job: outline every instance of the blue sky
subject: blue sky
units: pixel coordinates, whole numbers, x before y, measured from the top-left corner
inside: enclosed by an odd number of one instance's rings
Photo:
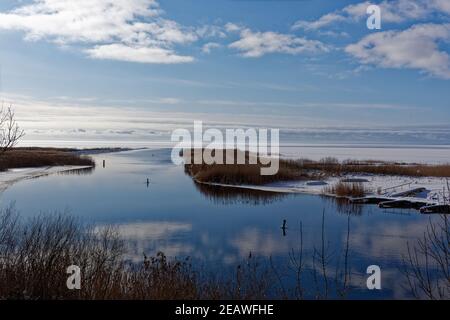
[[[425,142],[449,143],[450,95],[450,0],[411,0],[371,1],[381,7],[382,30],[369,30],[366,26],[368,2],[315,0],[294,1],[222,0],[117,0],[49,0],[19,1],[3,0],[0,5],[0,57],[2,81],[1,98],[7,103],[13,103],[30,139],[72,136],[78,139],[110,138],[132,133],[135,138],[143,139],[197,119],[216,125],[254,125],[278,127],[297,132],[308,132],[307,137],[319,136],[324,143],[334,135],[333,129],[357,129],[370,140],[379,128],[385,128],[385,134],[396,130],[400,142],[405,134],[411,143],[420,135],[429,134]],[[347,141],[353,140],[354,131],[347,131]]]

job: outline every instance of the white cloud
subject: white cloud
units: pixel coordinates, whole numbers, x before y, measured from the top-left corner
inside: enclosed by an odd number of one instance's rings
[[[275,32],[254,32],[247,28],[241,30],[240,35],[240,39],[230,44],[229,47],[237,50],[241,52],[242,56],[247,57],[260,57],[266,54],[275,53],[282,53],[294,55],[305,53],[310,53],[325,52],[329,51],[329,47],[317,40],[311,40],[301,37],[295,37],[294,35],[277,33]]]
[[[162,98],[158,100],[157,101],[157,102],[165,104],[174,105],[172,104],[177,104],[182,102],[182,100],[178,98],[166,97],[168,98]]]
[[[343,38],[347,38],[351,36],[346,32],[342,31],[338,32],[339,31],[325,30],[319,30],[318,33],[318,35],[323,36],[331,37],[335,38],[339,37]]]
[[[436,10],[446,14],[450,14],[450,1],[446,0],[429,0],[430,3]]]
[[[450,79],[450,58],[447,52],[440,50],[438,46],[440,41],[450,41],[450,24],[419,24],[403,31],[392,31],[380,32],[368,35],[358,42],[347,46],[345,51],[358,59],[365,64],[371,64],[387,68],[406,68],[417,69],[434,76],[446,79]]]
[[[191,62],[195,60],[193,56],[180,54],[178,46],[192,44],[198,40],[211,38],[224,39],[231,33],[238,33],[242,38],[228,46],[239,51],[246,57],[258,57],[270,53],[284,53],[294,55],[306,52],[328,51],[328,47],[318,41],[310,40],[292,35],[273,32],[254,32],[240,24],[228,23],[222,26],[216,25],[205,25],[198,27],[190,27],[181,25],[175,21],[163,18],[163,13],[156,0],[32,0],[29,4],[19,4],[12,10],[0,13],[0,30],[22,31],[27,41],[47,41],[63,47],[70,46],[87,54],[89,58],[145,63],[171,64]],[[202,51],[209,54],[212,49],[222,46],[216,41],[203,44]]]
[[[387,68],[404,68],[417,69],[430,75],[446,79],[450,79],[450,66],[449,55],[445,50],[439,48],[440,41],[449,41],[449,24],[423,23],[440,15],[441,20],[448,21],[444,18],[450,14],[450,0],[384,0],[377,3],[381,8],[382,23],[398,23],[422,21],[422,24],[416,24],[403,31],[394,30],[374,33],[365,37],[358,42],[347,46],[344,50],[364,63]],[[347,22],[345,23],[359,22],[367,17],[366,8],[375,2],[366,1],[350,5],[331,13],[326,14],[314,21],[297,21],[292,28],[310,31],[317,31],[319,35],[328,32],[326,28],[337,23]]]
[[[300,109],[304,108],[315,109],[349,109],[386,110],[413,110],[413,107],[391,104],[363,103],[313,103],[309,102],[295,103],[291,103],[276,101],[255,101],[233,100],[200,100],[195,103],[199,105],[218,106],[241,107],[275,107],[296,108]]]
[[[337,13],[329,13],[324,15],[317,20],[313,21],[298,21],[293,25],[292,29],[297,30],[295,29],[315,30],[320,29],[333,23],[344,21],[347,19],[343,16]]]
[[[401,0],[387,1],[385,0],[378,4],[381,8],[382,20],[386,22],[398,23],[409,20],[414,20],[426,18],[433,10],[432,6],[426,1],[420,0]],[[343,12],[353,19],[356,20],[367,17],[366,11],[368,6],[372,4],[369,0],[362,3],[354,5],[350,5],[343,9]]]
[[[390,23],[399,23],[407,21],[413,21],[427,19],[432,13],[450,14],[450,1],[446,0],[385,0],[378,3],[381,9],[382,21]],[[356,22],[367,17],[366,9],[370,5],[376,3],[369,1],[365,1],[360,3],[349,5],[337,11],[323,15],[318,19],[314,21],[298,21],[293,25],[292,29],[301,29],[309,31],[314,30],[318,30],[336,23],[343,22]]]
[[[100,59],[104,59],[125,61],[143,63],[159,63],[163,64],[180,63],[191,62],[195,59],[190,56],[185,56],[177,55],[173,50],[157,47],[147,47],[131,46],[120,44],[111,44],[109,45],[100,45],[93,48],[87,49],[85,51],[91,58]]]
[[[218,43],[212,42],[210,42],[203,45],[202,50],[203,53],[208,54],[214,49],[220,48],[222,46]]]
[[[227,23],[225,26],[225,30],[228,32],[238,32],[242,30],[243,28],[242,26],[232,23]]]
[[[26,39],[32,41],[45,40],[62,45],[74,44],[87,47],[86,52],[93,58],[121,60],[148,63],[178,63],[194,61],[192,57],[179,56],[174,50],[174,45],[190,43],[197,40],[199,36],[193,29],[181,26],[174,21],[161,18],[162,12],[155,0],[34,0],[31,4],[24,5],[5,13],[0,13],[0,30],[15,30],[24,31]]]
[[[196,29],[196,33],[202,38],[223,38],[227,37],[226,30],[222,26],[212,25],[204,25]]]

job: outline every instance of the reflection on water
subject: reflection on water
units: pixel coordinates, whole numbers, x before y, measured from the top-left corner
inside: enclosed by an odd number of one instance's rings
[[[95,167],[86,167],[84,168],[80,168],[69,170],[67,170],[57,173],[59,175],[76,175],[80,176],[85,175],[89,175],[93,173],[95,169]]]
[[[352,203],[348,198],[334,197],[326,196],[322,196],[325,202],[332,202],[335,206],[338,213],[346,215],[352,215],[359,216],[363,214],[363,206],[365,205]]]
[[[116,225],[119,236],[126,242],[127,250],[126,259],[135,262],[142,262],[145,253],[162,251],[169,257],[189,256],[193,248],[188,244],[182,244],[179,240],[184,234],[192,231],[192,225],[187,223],[169,222],[162,221],[160,222],[140,222],[121,224]],[[100,226],[96,229],[102,230],[104,227]]]
[[[326,197],[300,194],[284,194],[206,186],[193,183],[191,178],[184,175],[183,168],[171,165],[169,149],[95,155],[98,164],[105,160],[106,166],[84,171],[80,175],[74,174],[55,175],[19,182],[0,195],[0,204],[3,208],[14,200],[23,217],[31,217],[42,212],[67,211],[85,221],[102,226],[112,224],[118,226],[121,235],[128,243],[128,260],[137,261],[145,254],[149,256],[163,250],[169,257],[189,257],[207,272],[224,274],[235,272],[235,267],[251,254],[268,264],[269,268],[276,270],[283,287],[293,295],[298,282],[296,274],[300,265],[303,275],[301,279],[302,286],[311,296],[328,291],[328,296],[339,296],[346,291],[351,298],[402,298],[409,296],[402,283],[401,267],[407,250],[407,244],[416,241],[426,230],[429,217],[413,212],[405,214],[397,210],[390,212],[371,205],[356,205]],[[382,291],[368,291],[366,285],[366,268],[372,264],[379,265],[382,271]],[[286,229],[281,228],[286,219]]]
[[[288,196],[287,194],[249,189],[217,186],[194,182],[195,188],[207,198],[217,204],[221,204],[225,205],[230,204],[240,204],[263,205],[271,204],[276,201],[280,201],[284,198]]]

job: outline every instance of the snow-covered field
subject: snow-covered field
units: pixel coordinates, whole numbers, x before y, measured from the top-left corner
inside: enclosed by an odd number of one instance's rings
[[[84,166],[56,166],[52,167],[27,168],[15,169],[11,169],[5,172],[0,172],[0,193],[7,189],[11,185],[21,180],[35,178],[48,175],[67,171],[84,169],[90,167]]]
[[[339,177],[330,177],[321,182],[311,181],[280,182],[264,185],[242,185],[229,187],[250,189],[275,192],[290,193],[326,194],[326,188],[342,180],[349,179],[366,180],[363,184],[370,194],[414,201],[421,201],[425,199],[431,203],[440,204],[444,202],[444,197],[450,198],[447,183],[447,178],[429,177],[416,177],[394,176],[363,174],[351,174]],[[394,145],[334,145],[287,145],[280,147],[280,158],[289,159],[296,159],[305,158],[313,160],[318,160],[328,157],[332,157],[341,161],[350,159],[357,160],[372,160],[410,163],[433,164],[445,164],[450,163],[450,146],[436,146],[410,145],[406,146]],[[426,191],[411,198],[399,197],[395,194],[417,188],[425,188]]]
[[[349,159],[362,160],[396,161],[398,162],[436,164],[450,163],[450,146],[425,146],[421,145],[416,146],[388,145],[293,145],[289,146],[282,146],[280,149],[280,157],[293,159],[306,158],[313,160],[319,160],[326,157],[334,157],[341,161]]]
[[[287,193],[327,194],[327,187],[334,185],[340,181],[354,182],[361,182],[370,193],[367,195],[381,196],[400,200],[417,201],[421,201],[425,200],[430,203],[443,204],[450,196],[447,185],[450,184],[450,180],[446,178],[430,177],[415,177],[395,176],[360,174],[359,175],[351,174],[338,177],[330,177],[322,181],[297,181],[279,182],[262,185],[231,185],[208,183],[206,184],[222,186],[274,192]],[[403,192],[419,188],[424,188],[427,190],[412,197],[406,197],[398,195]]]

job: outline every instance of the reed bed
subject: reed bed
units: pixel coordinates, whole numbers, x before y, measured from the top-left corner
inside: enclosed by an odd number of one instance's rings
[[[306,172],[294,161],[279,159],[279,171],[274,175],[261,175],[261,169],[268,166],[261,164],[262,157],[246,152],[244,154],[245,160],[245,164],[237,164],[237,159],[239,154],[243,155],[244,151],[234,150],[234,164],[226,164],[226,152],[224,149],[223,153],[224,155],[223,164],[208,164],[204,163],[198,164],[189,163],[185,164],[185,172],[199,182],[204,182],[226,184],[247,184],[260,185],[280,181],[305,180],[314,178],[315,174]],[[193,160],[195,152],[202,152],[202,150],[191,150],[191,156]],[[250,164],[250,158],[257,159],[255,164]]]
[[[306,269],[302,223],[300,227],[299,247],[290,251],[286,268],[274,266],[271,258],[267,264],[251,254],[235,268],[235,272],[211,275],[198,268],[192,266],[190,259],[169,259],[161,252],[153,257],[143,256],[141,263],[128,262],[124,258],[125,245],[116,229],[110,227],[102,228],[91,228],[64,213],[38,216],[24,223],[13,207],[0,210],[0,299],[27,300],[52,300],[59,299],[100,300],[149,299],[153,300],[208,299],[256,300],[267,299],[326,299],[331,297],[345,299],[351,290],[351,273],[348,267],[350,228],[347,233],[345,251],[328,251],[324,211],[322,215],[322,235],[320,243],[314,247],[312,258],[312,269]],[[411,285],[411,293],[418,298],[449,299],[448,264],[448,222],[444,215],[444,222],[429,228],[431,241],[425,240],[411,247],[405,278]],[[66,285],[68,277],[67,266],[76,265],[81,269],[81,290],[69,290]],[[427,257],[441,269],[435,277],[445,276],[435,283],[425,281],[435,268],[434,264],[424,271],[418,261]],[[303,284],[313,279],[314,289],[307,290]],[[292,289],[287,289],[285,280],[289,280]],[[288,269],[292,276],[282,273]]]
[[[224,279],[207,278],[192,268],[189,259],[169,261],[162,252],[153,257],[143,256],[142,263],[135,264],[124,260],[124,244],[115,228],[103,228],[99,231],[83,224],[66,214],[41,215],[25,223],[21,220],[14,209],[10,207],[0,212],[0,299],[34,299],[86,299],[90,300],[131,299],[175,300],[180,299],[264,299],[269,291],[269,278],[264,272],[259,270],[258,264],[250,261],[237,267],[234,277]],[[72,265],[80,266],[81,272],[81,290],[69,290],[66,284],[68,277],[67,268]]]
[[[11,168],[25,168],[34,167],[57,166],[69,165],[80,166],[94,166],[95,162],[89,157],[78,154],[75,150],[69,149],[34,148],[16,148],[8,151],[0,155],[0,171],[4,171]]]
[[[413,164],[368,160],[364,161],[348,160],[341,162],[334,158],[326,158],[316,161],[305,159],[292,160],[284,159],[279,159],[279,170],[275,175],[261,176],[261,169],[263,165],[259,163],[259,157],[246,152],[245,154],[246,164],[226,164],[208,164],[204,163],[198,164],[185,163],[185,172],[199,182],[217,183],[226,184],[245,184],[260,185],[274,182],[300,180],[322,180],[332,176],[336,177],[343,176],[347,174],[363,174],[386,175],[421,177],[450,177],[450,164],[429,165],[423,164]],[[355,186],[352,191],[347,187],[340,186],[341,191],[345,193],[362,193],[361,188]],[[250,164],[248,160],[253,156],[258,158],[258,164]],[[235,160],[238,154],[244,151],[235,150]],[[192,155],[198,150],[191,150]]]
[[[359,197],[363,197],[369,192],[366,188],[363,183],[353,183],[339,182],[335,184],[325,188],[324,193],[328,194],[332,194],[337,196],[340,197],[351,197],[355,198]]]
[[[352,173],[360,173],[382,175],[409,176],[420,177],[450,177],[450,163],[433,165],[421,164],[413,164],[368,160],[364,161],[348,160],[340,162],[333,158],[327,158],[319,161],[313,161],[306,159],[297,160],[298,165],[305,170],[318,170],[326,173],[330,175],[340,175]]]

